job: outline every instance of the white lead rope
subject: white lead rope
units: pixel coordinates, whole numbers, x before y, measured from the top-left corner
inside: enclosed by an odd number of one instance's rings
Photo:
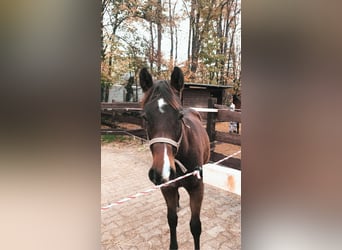
[[[186,174],[175,179],[171,180],[167,182],[153,187],[129,196],[121,199],[117,201],[109,203],[106,205],[101,207],[101,211],[104,211],[109,209],[114,206],[116,206],[129,201],[138,197],[142,196],[147,195],[152,192],[163,187],[165,187],[171,184],[180,180],[188,177],[192,175],[198,178],[199,179],[201,179],[200,171],[199,170],[195,170],[195,171]]]
[[[222,162],[231,158],[236,155],[241,153],[241,149],[240,151],[238,151],[234,153],[233,154],[226,157],[212,164],[216,165]]]

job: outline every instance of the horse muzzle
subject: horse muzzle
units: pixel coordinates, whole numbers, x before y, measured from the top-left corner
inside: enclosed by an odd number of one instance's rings
[[[151,146],[151,150],[153,157],[153,161],[151,169],[149,170],[149,174],[148,174],[150,179],[155,185],[159,185],[168,181],[175,178],[176,176],[176,172],[174,156],[173,147],[171,144],[163,142],[154,142]]]
[[[156,168],[152,167],[151,167],[148,174],[149,178],[153,184],[154,183],[155,185],[159,185],[164,183],[168,181],[176,178],[176,174],[174,170],[171,168],[170,167],[169,173],[165,173],[159,172]]]

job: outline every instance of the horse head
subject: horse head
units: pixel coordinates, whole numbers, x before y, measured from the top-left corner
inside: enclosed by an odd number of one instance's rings
[[[150,142],[150,148],[153,158],[153,162],[149,172],[149,179],[156,185],[160,184],[176,177],[175,157],[182,141],[182,121],[183,115],[181,103],[181,95],[184,84],[184,77],[182,71],[177,67],[175,67],[172,73],[170,82],[163,80],[153,81],[151,75],[145,67],[139,73],[140,84],[144,93],[144,97],[142,103],[143,110],[142,115],[145,121],[147,135]]]

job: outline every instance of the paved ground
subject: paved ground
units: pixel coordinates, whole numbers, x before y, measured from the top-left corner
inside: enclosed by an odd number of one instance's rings
[[[166,205],[160,191],[156,190],[148,195],[132,200],[103,212],[101,229],[102,239],[102,249],[169,249],[169,234],[166,213]],[[116,201],[127,196],[146,189],[152,186],[147,175],[151,161],[151,156],[147,147],[133,141],[122,143],[114,143],[102,145],[101,159],[101,172],[102,184],[101,205],[111,201]],[[240,196],[206,185],[201,215],[202,226],[201,243],[201,249],[208,250],[226,249],[224,250],[241,249],[240,234],[241,205]],[[181,187],[180,192],[180,203],[181,209],[178,213],[178,223],[177,232],[179,249],[193,249],[193,241],[189,226],[190,214],[188,193]]]

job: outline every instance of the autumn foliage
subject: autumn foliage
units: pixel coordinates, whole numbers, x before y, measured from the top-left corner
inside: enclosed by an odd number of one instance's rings
[[[182,68],[185,78],[185,82],[225,85],[234,85],[236,93],[240,91],[241,83],[240,79],[241,73],[241,48],[240,44],[241,18],[241,0],[134,0],[116,1],[102,0],[102,20],[101,24],[102,32],[101,40],[102,44],[101,53],[101,83],[123,83],[122,76],[128,73],[137,76],[139,69],[144,66],[148,67],[156,79],[168,76],[175,65]],[[179,42],[179,32],[187,27],[187,51],[180,51]],[[166,51],[161,49],[163,43],[170,44],[170,49]],[[187,59],[180,61],[179,58],[181,52]]]

